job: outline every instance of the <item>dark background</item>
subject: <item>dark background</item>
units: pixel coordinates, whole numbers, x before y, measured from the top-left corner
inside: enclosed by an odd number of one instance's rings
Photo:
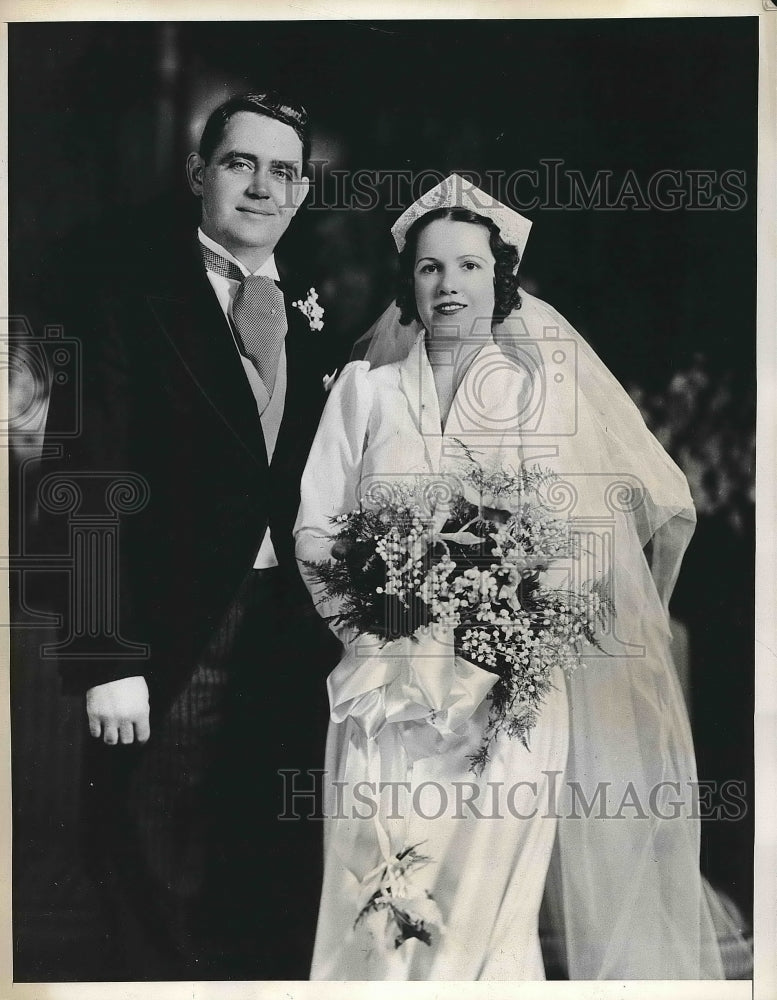
[[[540,161],[557,158],[592,181],[595,170],[612,170],[616,189],[629,168],[645,183],[657,169],[745,172],[747,200],[736,210],[526,210],[535,223],[520,273],[527,288],[551,302],[586,336],[641,406],[650,425],[689,477],[700,521],[676,591],[672,612],[689,630],[689,697],[701,780],[752,782],[753,650],[753,459],[755,367],[755,265],[758,27],[756,18],[573,21],[17,24],[9,26],[10,274],[13,309],[29,318],[33,339],[58,320],[46,304],[46,290],[62,260],[77,260],[86,292],[95,275],[111,273],[110,243],[129,229],[150,233],[161,224],[197,225],[196,204],[188,197],[183,166],[209,111],[232,93],[269,87],[287,92],[307,105],[313,125],[319,204],[334,198],[333,170],[492,171],[540,168]],[[88,959],[98,934],[91,898],[76,861],[78,751],[84,733],[83,706],[60,699],[51,665],[39,663],[38,646],[49,634],[18,608],[12,669],[15,980],[99,978],[99,967]],[[300,257],[332,304],[322,336],[331,337],[333,358],[365,330],[391,298],[395,254],[388,229],[399,212],[378,205],[372,211],[304,208],[280,248],[291,258]],[[702,867],[748,916],[752,905],[752,812],[742,820],[703,823]],[[35,442],[17,436],[15,483],[25,483]],[[14,532],[31,516],[20,501]],[[17,533],[11,549],[23,555],[25,541]]]

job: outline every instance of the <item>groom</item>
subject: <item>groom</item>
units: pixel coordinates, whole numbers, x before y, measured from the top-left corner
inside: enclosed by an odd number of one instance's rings
[[[310,281],[283,274],[273,252],[307,195],[308,130],[305,109],[267,93],[236,96],[213,112],[186,167],[191,190],[201,203],[200,227],[160,241],[145,232],[131,248],[104,248],[124,262],[106,295],[89,288],[89,303],[80,302],[70,328],[83,342],[83,433],[65,446],[61,471],[74,476],[88,501],[97,502],[107,474],[140,476],[148,488],[148,501],[121,521],[117,569],[119,629],[127,651],[109,659],[64,658],[61,665],[66,690],[84,695],[91,739],[85,777],[88,860],[105,896],[117,956],[111,979],[307,979],[320,883],[320,821],[280,821],[285,804],[281,770],[322,768],[327,715],[325,676],[336,661],[336,643],[313,609],[294,560],[292,529],[299,501],[299,481],[325,398],[325,364],[321,309]],[[56,435],[58,399],[55,391],[48,425]]]

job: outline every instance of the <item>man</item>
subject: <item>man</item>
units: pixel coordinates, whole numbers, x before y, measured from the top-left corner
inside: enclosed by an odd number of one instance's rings
[[[86,504],[104,504],[107,477],[134,476],[140,497],[120,525],[116,572],[119,648],[114,656],[98,658],[66,642],[61,663],[66,690],[84,693],[90,734],[86,821],[90,862],[106,896],[122,958],[110,979],[306,979],[319,891],[320,824],[314,821],[284,822],[283,770],[322,767],[327,713],[324,679],[336,656],[332,638],[312,608],[294,561],[292,529],[299,501],[299,481],[324,400],[321,314],[309,281],[280,280],[273,252],[309,191],[305,110],[268,93],[232,98],[210,115],[198,151],[187,160],[189,186],[201,203],[200,229],[160,241],[147,232],[130,248],[104,249],[124,262],[110,288],[79,302],[68,332],[82,339],[83,419],[80,436],[65,444],[60,471],[74,478]],[[93,605],[101,583],[96,569],[86,581]],[[48,425],[55,436],[59,425],[56,392]]]

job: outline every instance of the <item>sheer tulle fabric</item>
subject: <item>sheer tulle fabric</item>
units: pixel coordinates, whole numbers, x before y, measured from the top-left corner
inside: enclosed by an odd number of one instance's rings
[[[554,852],[546,886],[546,906],[563,944],[570,979],[721,979],[723,972],[711,909],[714,902],[699,872],[700,831],[694,750],[687,714],[671,655],[668,604],[684,553],[695,527],[695,513],[685,477],[648,431],[634,403],[592,349],[554,308],[523,291],[521,308],[493,331],[507,362],[523,366],[529,375],[525,396],[516,402],[513,430],[516,459],[554,469],[560,480],[551,492],[560,516],[571,517],[587,542],[587,578],[609,575],[616,612],[613,628],[603,641],[607,655],[589,654],[567,682],[570,717],[570,740]],[[419,327],[399,325],[397,307],[391,306],[354,349],[375,367],[404,357],[418,338]],[[504,441],[506,428],[493,429]]]

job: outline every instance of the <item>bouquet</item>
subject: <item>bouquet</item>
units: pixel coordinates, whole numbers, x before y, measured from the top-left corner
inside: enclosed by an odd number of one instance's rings
[[[485,469],[466,446],[459,442],[465,459],[456,488],[448,492],[444,504],[423,504],[411,487],[395,490],[391,498],[366,497],[359,509],[332,518],[336,529],[331,559],[306,565],[329,598],[337,598],[340,609],[333,622],[388,641],[414,635],[432,624],[453,632],[455,654],[498,676],[489,693],[489,717],[480,746],[469,758],[471,771],[481,775],[489,759],[490,748],[500,734],[520,740],[526,748],[544,698],[551,688],[551,671],[557,664],[569,672],[577,666],[586,642],[600,648],[596,634],[614,611],[605,579],[576,588],[550,586],[549,571],[564,561],[568,565],[582,556],[570,521],[554,517],[542,493],[559,477],[540,468]]]

